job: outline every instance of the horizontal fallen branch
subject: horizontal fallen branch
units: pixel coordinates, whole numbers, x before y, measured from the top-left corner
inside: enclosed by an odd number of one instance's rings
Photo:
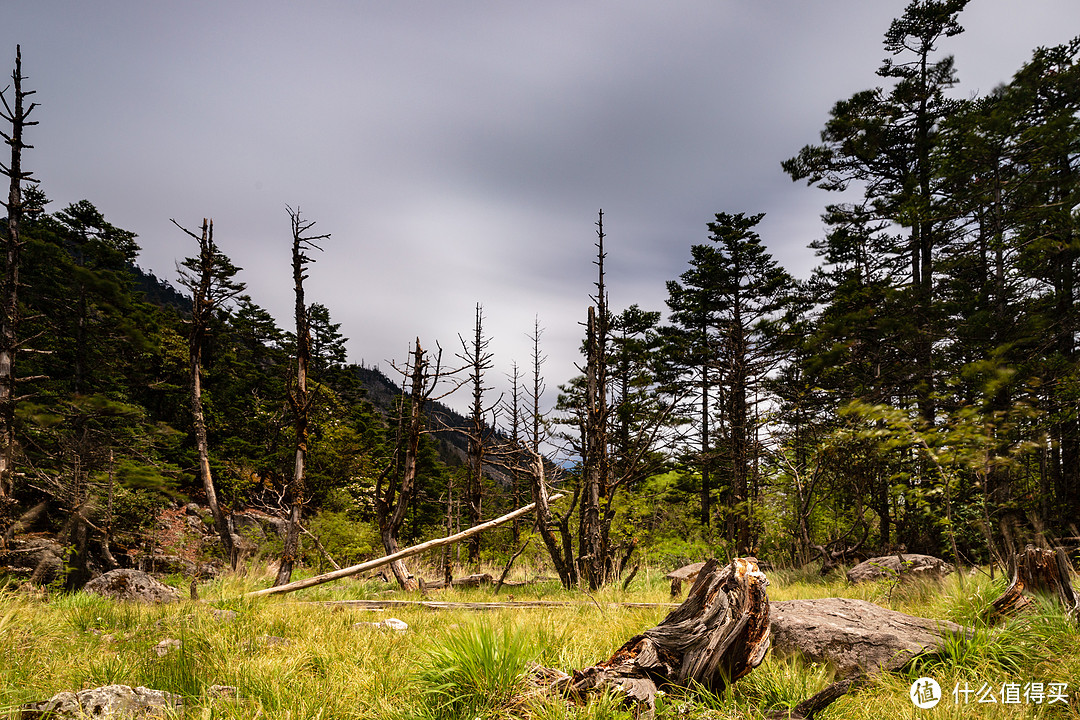
[[[322,601],[306,603],[334,607],[375,610],[383,609],[417,607],[433,610],[492,610],[526,608],[594,607],[594,602],[572,601],[540,601],[472,602],[423,601],[403,600],[344,600],[342,601]],[[679,607],[677,603],[647,603],[620,602],[616,603],[600,603],[609,607],[636,609],[662,609]]]
[[[495,519],[450,536],[426,542],[377,559],[324,574],[274,587],[247,593],[245,597],[254,597],[291,592],[336,580],[387,565],[394,561],[422,553],[435,548],[454,543],[499,526],[533,510],[534,503]],[[549,499],[553,502],[565,496],[558,494]]]

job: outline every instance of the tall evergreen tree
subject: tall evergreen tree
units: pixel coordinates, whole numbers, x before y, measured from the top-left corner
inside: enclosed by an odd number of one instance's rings
[[[843,190],[853,183],[861,184],[867,201],[862,207],[873,210],[875,217],[906,228],[907,238],[896,238],[889,251],[907,257],[909,277],[896,320],[906,324],[906,341],[914,348],[909,363],[910,391],[925,421],[934,422],[936,409],[934,345],[941,335],[935,302],[936,257],[950,237],[950,229],[939,211],[941,174],[936,156],[942,122],[956,107],[944,94],[956,81],[952,56],[936,57],[939,41],[963,32],[957,18],[969,0],[912,0],[901,17],[893,21],[883,40],[889,54],[876,74],[893,81],[891,88],[866,90],[836,104],[821,135],[823,144],[803,147],[798,156],[782,163],[794,180],[804,179],[827,190]]]

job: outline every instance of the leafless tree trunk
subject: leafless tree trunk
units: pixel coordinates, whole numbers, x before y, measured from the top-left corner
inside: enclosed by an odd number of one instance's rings
[[[530,450],[529,454],[532,492],[536,515],[536,525],[557,573],[563,586],[569,588],[576,584],[578,579],[572,560],[572,547],[567,551],[570,540],[567,525],[563,524],[564,531],[561,543],[554,533],[553,528],[558,526],[552,515],[549,504],[549,496],[546,482],[544,460],[540,454]],[[563,517],[568,518],[573,507],[573,502]]]
[[[603,213],[601,209],[597,225],[597,259],[595,263],[598,267],[597,294],[593,299],[596,305],[589,307],[587,324],[586,395],[583,471],[579,533],[579,573],[594,591],[607,581],[608,551],[600,507],[600,498],[606,494],[609,479],[608,454],[607,354],[609,317],[607,303],[604,268],[605,255],[604,248]]]
[[[468,382],[472,385],[472,400],[470,418],[471,426],[468,432],[469,449],[468,478],[465,497],[469,512],[470,525],[479,525],[482,519],[483,481],[483,467],[489,430],[483,418],[499,404],[484,406],[484,393],[492,388],[484,385],[484,373],[492,367],[492,354],[488,350],[490,339],[484,337],[482,328],[483,320],[482,306],[477,303],[473,339],[468,343],[459,336],[463,351],[459,356],[470,370]],[[468,543],[468,561],[472,564],[479,563],[480,537],[475,535]]]
[[[375,513],[386,555],[394,555],[398,550],[398,536],[405,519],[410,501],[413,497],[417,474],[417,460],[421,435],[425,433],[425,409],[430,401],[440,399],[457,387],[437,396],[433,395],[442,379],[456,371],[444,372],[442,365],[442,350],[439,346],[433,365],[417,337],[409,362],[404,369],[394,367],[406,377],[409,389],[407,400],[403,397],[400,411],[394,460],[377,479],[375,489]],[[402,561],[394,561],[391,568],[400,586],[407,591],[417,590],[418,584]],[[452,486],[448,491],[448,525],[453,502]],[[449,558],[443,572],[449,574]]]
[[[20,238],[20,225],[25,208],[22,196],[22,181],[31,179],[31,173],[22,171],[22,150],[34,147],[23,142],[23,129],[38,123],[26,120],[37,104],[25,105],[25,98],[35,93],[22,89],[21,47],[17,46],[16,63],[12,76],[14,89],[13,106],[9,104],[5,89],[0,95],[5,110],[0,116],[11,125],[11,133],[0,132],[11,149],[10,164],[1,170],[10,180],[8,200],[4,205],[8,212],[5,266],[2,290],[0,294],[0,499],[8,497],[13,491],[14,461],[16,442],[14,427],[16,400],[15,356],[19,347],[18,330],[19,320],[17,294],[19,279],[20,252],[24,241]]]
[[[423,413],[427,391],[428,363],[425,351],[417,338],[407,367],[410,389],[407,403],[403,400],[400,410],[397,453],[400,461],[393,463],[377,480],[375,492],[375,509],[381,537],[386,554],[391,556],[399,551],[398,536],[405,519],[416,478],[416,462],[420,438],[423,428]],[[419,585],[408,569],[402,559],[390,563],[390,567],[401,588],[407,591],[415,591]],[[396,470],[400,472],[400,486],[387,477]]]
[[[509,378],[511,382],[511,395],[507,408],[510,417],[509,426],[509,433],[514,451],[513,463],[510,468],[512,505],[518,505],[520,501],[521,460],[519,447],[524,444],[522,439],[521,386],[521,378],[518,365],[514,361]],[[520,542],[520,522],[516,519],[512,526],[512,542],[516,548]]]
[[[244,290],[244,285],[232,279],[239,270],[220,252],[213,239],[213,221],[204,218],[199,236],[172,220],[174,224],[199,243],[198,257],[187,258],[178,268],[181,284],[192,292],[192,311],[189,341],[189,371],[192,415],[199,461],[200,476],[216,530],[222,542],[224,554],[234,571],[237,567],[238,559],[235,540],[227,517],[220,506],[210,467],[207,431],[202,398],[202,351],[213,313]]]
[[[322,250],[316,242],[330,238],[329,234],[317,235],[305,235],[315,225],[314,221],[304,221],[299,207],[287,209],[290,216],[292,231],[292,258],[295,300],[297,372],[295,388],[290,388],[289,398],[295,414],[295,457],[293,477],[287,489],[287,500],[289,504],[289,516],[282,556],[275,585],[284,585],[290,582],[293,568],[299,554],[300,522],[305,493],[305,464],[308,442],[310,399],[307,388],[307,376],[311,358],[311,336],[307,305],[305,301],[303,282],[307,277],[305,270],[312,259],[306,252],[312,249]]]

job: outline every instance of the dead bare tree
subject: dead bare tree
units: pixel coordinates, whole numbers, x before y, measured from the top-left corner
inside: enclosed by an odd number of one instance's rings
[[[511,365],[511,371],[508,377],[511,383],[510,397],[504,406],[505,414],[509,416],[509,425],[508,430],[511,441],[515,447],[523,444],[522,432],[523,420],[521,409],[522,394],[520,370],[515,360]],[[518,451],[513,459],[512,465],[508,470],[511,480],[511,493],[513,506],[519,504],[520,498],[520,482],[523,475],[519,468],[522,463]],[[520,524],[516,519],[512,526],[512,536],[513,544],[516,548],[520,540]]]
[[[294,386],[290,387],[289,398],[295,417],[295,457],[293,477],[288,487],[287,498],[290,508],[283,551],[275,585],[284,585],[290,582],[293,568],[299,553],[300,522],[305,493],[305,463],[308,443],[309,415],[312,398],[308,395],[307,378],[311,357],[311,337],[309,316],[304,294],[303,281],[307,278],[306,267],[313,259],[307,254],[311,249],[322,250],[317,243],[330,237],[330,234],[308,235],[315,222],[303,220],[299,206],[295,210],[287,206],[292,232],[292,261],[295,297],[297,373]]]
[[[213,221],[204,218],[199,236],[171,220],[179,228],[198,242],[199,252],[197,256],[187,258],[177,267],[181,284],[192,292],[192,307],[189,340],[189,364],[190,398],[199,462],[199,472],[216,530],[223,544],[223,551],[233,570],[237,568],[238,558],[235,540],[227,517],[221,508],[210,468],[207,430],[202,398],[202,352],[213,314],[245,290],[245,284],[233,279],[240,270],[220,251],[213,238]]]
[[[570,528],[570,520],[580,498],[580,484],[575,486],[569,506],[561,513],[554,512],[545,504],[541,507],[537,498],[548,493],[544,461],[541,452],[541,445],[549,439],[547,415],[541,409],[541,398],[547,389],[541,369],[547,358],[540,350],[540,339],[543,332],[537,317],[531,337],[533,347],[532,358],[532,388],[528,395],[531,405],[530,419],[531,431],[529,440],[531,485],[534,499],[537,504],[537,526],[564,587],[569,588],[578,583],[578,571]],[[558,530],[559,538],[555,539],[554,530]]]
[[[34,148],[23,141],[23,130],[39,123],[26,120],[38,103],[25,104],[25,99],[36,91],[24,90],[22,86],[21,47],[17,45],[16,61],[12,76],[14,91],[11,104],[8,100],[6,87],[0,95],[5,110],[0,116],[11,125],[10,133],[0,131],[0,135],[12,149],[8,166],[0,165],[0,171],[10,179],[8,199],[4,206],[7,211],[7,236],[5,240],[5,264],[2,289],[0,289],[0,500],[13,493],[14,461],[16,442],[14,423],[17,399],[16,392],[15,358],[21,344],[18,335],[19,319],[18,296],[20,254],[24,242],[20,237],[21,222],[26,208],[22,194],[22,182],[27,181],[35,182],[30,173],[22,170],[22,150]]]
[[[588,307],[586,345],[583,470],[579,532],[579,573],[592,589],[597,589],[607,581],[604,563],[607,554],[599,502],[608,483],[608,439],[607,362],[609,319],[604,266],[606,255],[604,250],[603,211],[600,209],[597,224],[597,268],[596,294],[592,299],[595,305]]]
[[[445,372],[442,367],[442,350],[439,346],[433,363],[417,338],[405,368],[394,367],[405,377],[408,387],[407,397],[402,397],[399,412],[397,440],[393,459],[376,480],[374,506],[383,546],[388,556],[398,552],[399,533],[404,523],[417,478],[417,459],[421,435],[425,432],[426,407],[429,402],[440,399],[457,388],[451,389],[436,397],[435,393],[442,379],[454,372]],[[391,569],[402,590],[413,591],[418,588],[418,584],[401,559],[390,563]]]
[[[620,546],[612,545],[610,531],[615,514],[614,497],[620,488],[659,469],[656,448],[662,440],[680,400],[667,388],[663,392],[654,376],[646,381],[652,388],[647,412],[637,412],[641,397],[632,397],[629,387],[648,375],[638,359],[631,361],[630,333],[645,333],[655,320],[634,306],[615,321],[614,327],[633,321],[619,343],[612,335],[613,318],[610,312],[606,289],[603,214],[601,209],[597,223],[596,292],[587,313],[584,376],[570,407],[580,431],[581,478],[577,570],[581,580],[593,590],[620,576],[636,544],[632,539]],[[617,371],[613,390],[611,366],[616,358],[626,364]],[[618,433],[611,432],[617,421]]]
[[[469,343],[459,335],[462,351],[458,356],[469,370],[468,381],[472,389],[472,397],[469,428],[466,434],[469,445],[468,477],[465,495],[471,525],[479,525],[482,519],[483,481],[483,469],[486,446],[491,427],[484,419],[498,407],[499,400],[488,406],[484,406],[484,394],[492,388],[484,384],[484,373],[491,369],[493,355],[488,350],[490,339],[483,336],[483,316],[482,305],[477,303],[473,336]],[[468,559],[471,564],[479,563],[480,537],[475,536],[469,540]]]

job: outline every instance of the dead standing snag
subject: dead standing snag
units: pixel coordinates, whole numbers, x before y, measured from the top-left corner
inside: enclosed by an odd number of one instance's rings
[[[745,675],[762,662],[770,644],[769,603],[766,591],[767,579],[752,561],[737,557],[731,564],[722,566],[716,559],[709,560],[702,569],[686,600],[657,626],[629,640],[606,661],[575,672],[573,676],[557,682],[552,687],[580,697],[591,691],[615,688],[625,693],[627,701],[653,708],[657,691],[666,686],[686,686],[696,683],[713,692],[718,692]]]

